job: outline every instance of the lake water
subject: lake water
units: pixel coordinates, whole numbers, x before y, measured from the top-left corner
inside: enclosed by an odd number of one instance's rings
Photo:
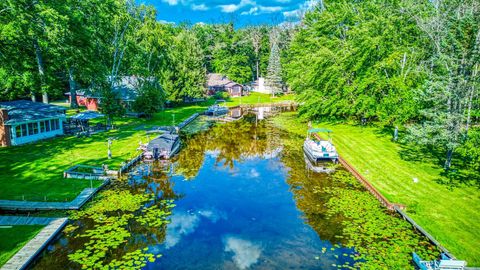
[[[126,190],[134,194],[153,193],[157,199],[172,199],[176,206],[171,210],[170,224],[156,227],[130,222],[126,228],[131,234],[122,245],[106,252],[105,261],[119,258],[128,251],[144,249],[149,253],[163,255],[152,262],[148,262],[142,269],[336,269],[340,265],[353,265],[354,249],[342,246],[342,217],[326,218],[324,202],[316,200],[310,183],[332,185],[330,175],[314,173],[306,169],[301,146],[303,138],[283,131],[267,121],[259,121],[254,115],[247,115],[242,120],[206,128],[207,121],[200,119],[191,126],[198,127],[198,133],[191,129],[183,138],[183,149],[175,159],[168,163],[139,164],[124,182],[116,185],[113,189]],[[64,234],[35,265],[35,269],[79,269],[80,265],[67,257],[85,246],[88,239],[81,239],[77,236],[98,225],[86,218],[75,221],[79,228],[76,232]],[[135,211],[134,216],[141,216],[143,212]]]

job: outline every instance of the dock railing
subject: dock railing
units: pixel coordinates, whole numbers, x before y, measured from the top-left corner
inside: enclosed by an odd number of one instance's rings
[[[392,203],[385,197],[372,185],[352,166],[345,160],[339,156],[339,161],[348,171],[354,175],[357,180],[374,196],[379,200],[381,204],[385,206],[389,210],[394,211],[399,214],[402,218],[410,223],[418,232],[426,237],[430,242],[436,246],[447,256],[452,259],[456,259],[454,255],[452,254],[444,247],[431,235],[403,211],[407,208],[404,205]],[[321,136],[314,134],[315,138],[322,140]],[[478,269],[476,268],[465,268],[468,269]]]
[[[345,167],[372,195],[379,200],[381,204],[391,211],[395,211],[395,207],[397,207],[402,210],[404,210],[405,206],[400,204],[396,204],[391,202],[384,196],[366,179],[352,166],[345,160],[339,156],[338,161]],[[319,140],[323,140],[320,135],[316,134],[313,135]]]

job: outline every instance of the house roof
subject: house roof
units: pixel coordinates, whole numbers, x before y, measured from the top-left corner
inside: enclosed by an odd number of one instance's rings
[[[207,76],[207,87],[230,87],[236,85],[242,85],[232,81],[225,76],[221,74],[217,73],[209,73]]]
[[[4,110],[8,111],[8,120],[3,124],[10,125],[25,122],[38,120],[52,118],[61,118],[65,117],[66,108],[64,107],[48,104],[38,102],[34,102],[26,100],[17,100],[19,101],[0,102],[0,108]]]
[[[242,86],[242,85],[232,81],[224,85],[227,87],[231,87],[235,86],[239,85],[237,86]]]
[[[152,150],[157,147],[157,148],[162,149],[171,150],[176,140],[178,140],[179,136],[175,134],[169,134],[165,133],[152,140],[148,143],[147,148],[148,150]]]
[[[138,95],[138,90],[146,80],[155,83],[155,78],[151,77],[152,78],[146,78],[135,76],[123,76],[118,78],[118,80],[114,83],[113,90],[115,92],[118,94],[121,100],[132,101],[136,99]],[[93,87],[92,88],[77,90],[76,94],[80,96],[84,96],[90,98],[101,98],[101,95],[98,90]],[[70,95],[70,93],[65,93],[66,95]],[[110,76],[107,80],[111,80]]]

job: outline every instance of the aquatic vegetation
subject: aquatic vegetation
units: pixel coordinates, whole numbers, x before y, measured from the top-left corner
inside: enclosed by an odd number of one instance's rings
[[[81,248],[68,255],[69,260],[79,264],[82,269],[139,269],[145,266],[148,261],[152,262],[161,255],[150,254],[147,248],[139,248],[134,245],[131,251],[124,246],[132,236],[134,232],[131,228],[136,228],[135,224],[148,228],[164,228],[168,222],[167,218],[171,215],[170,209],[174,207],[173,200],[163,200],[155,203],[153,194],[134,194],[127,190],[109,190],[104,192],[83,211],[73,212],[71,216],[72,220],[91,220],[93,223],[93,228],[89,228],[82,232],[75,233],[81,229],[80,225],[69,225],[66,229],[65,233],[72,234],[74,238],[84,239],[85,242]]]
[[[340,171],[332,175],[336,184],[322,189],[330,196],[326,203],[328,216],[342,215],[345,219],[342,223],[347,246],[356,248],[355,249],[360,255],[355,257],[357,261],[354,266],[364,269],[408,269],[414,267],[410,264],[411,256],[411,252],[415,251],[420,254],[422,258],[433,259],[439,254],[439,251],[429,243],[427,239],[415,232],[410,224],[402,219],[386,211],[372,195],[366,192],[358,181],[346,171]]]

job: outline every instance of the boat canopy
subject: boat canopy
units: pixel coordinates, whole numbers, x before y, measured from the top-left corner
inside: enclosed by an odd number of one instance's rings
[[[317,133],[321,132],[330,133],[334,131],[324,128],[311,128],[313,129],[309,129],[308,132],[309,133]]]

